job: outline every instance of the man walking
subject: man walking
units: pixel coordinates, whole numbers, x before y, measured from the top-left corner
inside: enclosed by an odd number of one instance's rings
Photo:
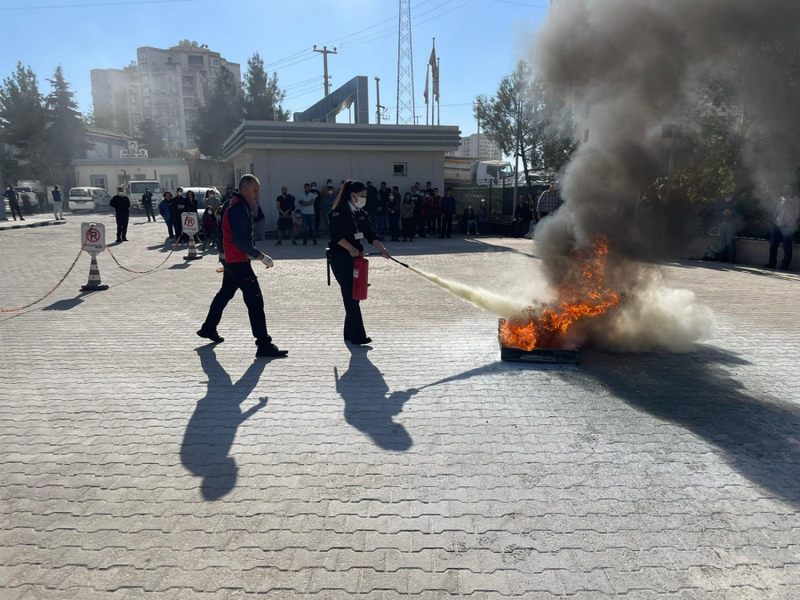
[[[51,192],[53,208],[54,216],[55,220],[65,220],[63,216],[63,209],[61,192],[59,186],[55,185],[53,190]]]
[[[147,217],[147,222],[153,221],[154,223],[156,220],[154,215],[153,206],[153,195],[149,188],[145,188],[145,192],[142,196],[142,205]]]
[[[117,187],[117,194],[110,200],[110,205],[115,211],[116,227],[117,225],[116,236],[116,242],[120,243],[124,241],[128,241],[126,236],[129,218],[130,201],[128,197],[123,194],[123,186]]]
[[[287,355],[288,351],[279,349],[268,334],[262,293],[258,281],[250,263],[251,259],[261,261],[269,270],[273,265],[272,259],[254,247],[253,240],[253,213],[257,211],[260,192],[260,182],[254,175],[246,174],[239,180],[239,192],[234,194],[224,209],[221,226],[222,245],[225,258],[223,280],[222,285],[212,302],[207,317],[197,334],[216,343],[220,343],[225,340],[217,333],[217,327],[222,317],[222,312],[237,290],[241,290],[248,312],[252,332],[256,340],[257,349],[256,356],[280,358]]]
[[[307,245],[309,235],[316,246],[317,244],[316,235],[314,225],[314,207],[316,200],[316,195],[312,193],[310,185],[306,183],[304,186],[304,193],[299,202],[300,209],[302,220],[302,225],[303,245]]]
[[[14,221],[18,220],[17,219],[17,215],[19,216],[21,221],[25,220],[21,212],[19,204],[19,197],[18,193],[14,189],[12,185],[8,184],[7,189],[4,195],[8,200],[11,213]]]
[[[797,229],[800,216],[800,200],[789,185],[784,185],[783,194],[780,198],[775,211],[771,235],[769,254],[769,262],[764,266],[771,269],[775,268],[777,261],[778,246],[782,244],[784,256],[779,268],[783,270],[789,270],[792,261],[793,251],[793,234]]]

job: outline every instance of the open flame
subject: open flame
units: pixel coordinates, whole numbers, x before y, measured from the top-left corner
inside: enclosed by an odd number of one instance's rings
[[[533,307],[528,308],[528,321],[514,320],[501,320],[499,333],[501,345],[508,347],[531,351],[538,347],[552,348],[559,347],[562,336],[578,321],[599,316],[615,308],[619,304],[620,294],[605,287],[604,283],[608,251],[608,241],[604,236],[598,236],[593,242],[593,250],[589,255],[584,251],[576,251],[573,255],[575,278],[559,285],[557,289],[559,301],[552,306],[537,310]]]

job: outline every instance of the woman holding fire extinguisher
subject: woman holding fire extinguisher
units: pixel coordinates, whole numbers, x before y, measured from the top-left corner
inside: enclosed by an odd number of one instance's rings
[[[359,300],[354,298],[354,278],[357,274],[363,277],[366,271],[358,259],[363,260],[363,239],[372,244],[387,259],[392,256],[377,237],[368,215],[364,209],[368,191],[362,182],[349,180],[344,183],[334,203],[329,216],[331,239],[329,247],[329,261],[335,277],[340,286],[346,314],[344,326],[344,340],[358,345],[369,344],[372,340],[366,334],[360,309]]]

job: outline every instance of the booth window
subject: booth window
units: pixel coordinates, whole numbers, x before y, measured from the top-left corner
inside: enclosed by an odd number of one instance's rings
[[[393,176],[407,176],[407,163],[393,163]]]

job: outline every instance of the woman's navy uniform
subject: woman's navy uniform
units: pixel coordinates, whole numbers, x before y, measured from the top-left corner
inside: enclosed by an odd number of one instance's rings
[[[353,299],[353,273],[354,259],[346,249],[337,243],[344,239],[357,249],[363,252],[363,240],[372,243],[377,237],[366,210],[354,209],[348,200],[343,199],[329,214],[329,218],[331,238],[330,247],[330,265],[336,279],[340,286],[346,314],[343,333],[345,340],[357,343],[369,343],[364,326],[359,301]]]

